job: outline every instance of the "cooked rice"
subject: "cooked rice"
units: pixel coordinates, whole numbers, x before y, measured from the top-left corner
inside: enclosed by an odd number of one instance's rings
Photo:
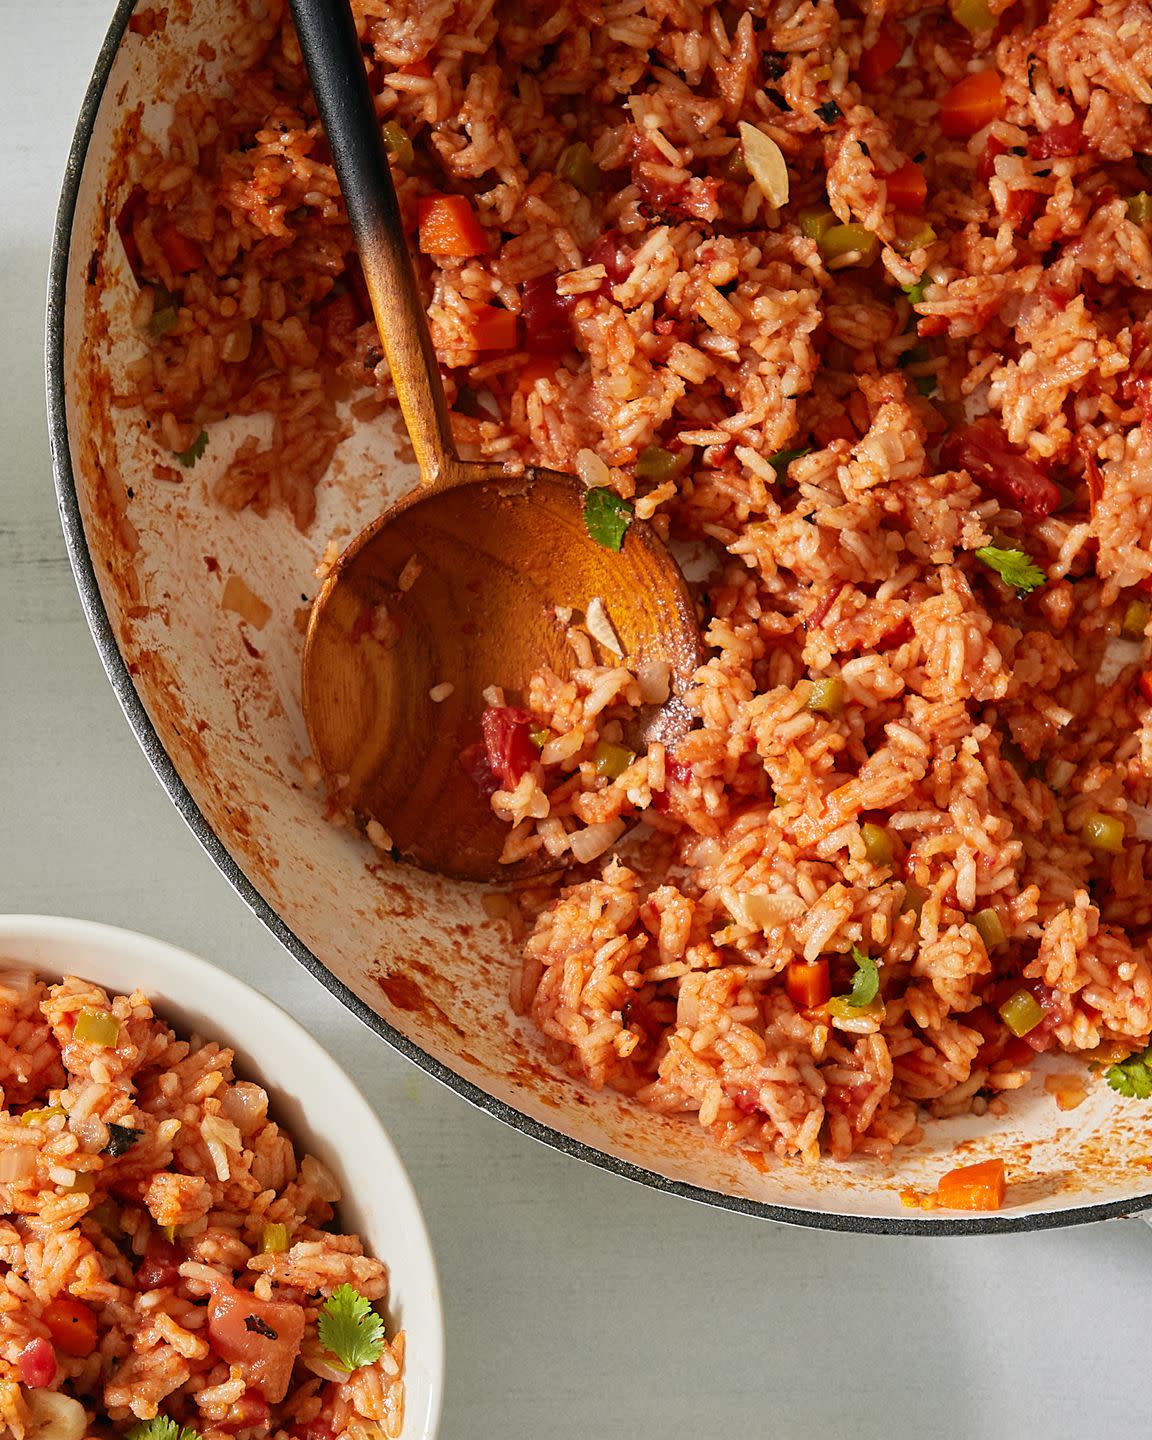
[[[689,702],[699,724],[671,755],[652,744],[614,779],[596,771],[596,745],[619,744],[646,682],[584,635],[571,680],[540,673],[520,701],[552,738],[492,799],[511,827],[505,859],[546,851],[593,867],[568,891],[526,896],[534,921],[515,998],[573,1074],[700,1123],[725,1145],[789,1155],[886,1153],[919,1135],[922,1116],[984,1107],[1024,1082],[1035,1049],[1137,1049],[1152,1028],[1148,869],[1152,721],[1146,640],[1115,642],[1129,603],[1152,589],[1152,249],[1147,222],[1126,209],[1152,172],[1152,7],[1144,0],[989,0],[997,25],[972,36],[937,6],[796,0],[765,4],[547,0],[366,0],[358,19],[381,116],[405,127],[417,158],[397,179],[406,217],[420,196],[445,189],[468,196],[494,245],[484,256],[420,261],[459,445],[466,454],[540,462],[616,488],[664,535],[706,542],[715,564],[696,589],[709,653]],[[144,276],[179,294],[175,327],[145,347],[123,400],[144,407],[164,448],[179,452],[225,414],[269,413],[271,439],[244,441],[219,485],[225,507],[286,505],[303,527],[343,425],[338,402],[387,399],[388,382],[298,51],[279,3],[265,5],[228,93],[181,96],[166,147],[142,140],[129,159],[142,194],[131,226]],[[523,310],[527,285],[550,277],[572,330],[564,355],[476,350],[470,317],[476,303]],[[793,961],[829,959],[836,994],[850,986],[854,945],[881,963],[880,1010],[838,1017],[793,1002],[783,978]],[[1005,112],[968,139],[942,135],[937,102],[968,72],[994,66],[1003,78]],[[824,259],[798,218],[827,199],[839,222],[866,226],[882,243],[870,267]],[[741,122],[772,139],[788,164],[788,204],[778,213],[737,163]],[[1048,582],[1020,598],[973,554],[986,545],[1028,551]],[[929,197],[920,215],[898,215],[885,178],[910,160],[924,167]],[[996,1008],[1025,984],[1046,1012],[1023,1044],[1011,1039]],[[571,141],[586,142],[604,180],[587,195],[556,172]],[[640,451],[688,445],[693,460],[675,479],[636,479]],[[197,244],[204,263],[180,277],[155,238],[166,224]],[[656,836],[629,869],[612,855],[625,825],[642,814]],[[1083,825],[1100,812],[1124,825],[1120,854],[1089,849]],[[865,56],[895,24],[907,51],[873,76]],[[841,713],[810,709],[813,681],[842,682]],[[1008,938],[989,952],[972,916],[992,907]],[[887,829],[892,861],[869,860],[861,824]],[[980,468],[972,435],[995,435],[995,464]],[[1032,504],[1050,480],[1064,487],[1058,506]]]
[[[288,1135],[267,1115],[268,1096],[257,1084],[234,1077],[231,1051],[203,1038],[178,1039],[141,992],[109,998],[99,987],[74,977],[49,986],[25,972],[4,972],[0,997],[0,1375],[4,1425],[20,1440],[33,1440],[47,1420],[74,1422],[79,1435],[111,1433],[161,1414],[205,1437],[289,1437],[298,1440],[399,1436],[403,1422],[404,1332],[392,1332],[378,1361],[348,1375],[333,1369],[315,1335],[320,1307],[345,1282],[374,1302],[387,1301],[389,1273],[383,1261],[364,1255],[359,1239],[335,1230],[339,1185],[313,1155],[298,1156]],[[268,1301],[305,1330],[299,1358],[286,1346],[286,1393],[275,1395],[260,1355],[220,1357],[208,1296],[250,1290],[252,1310]],[[76,1038],[77,1019],[85,1012],[113,1016],[118,1027],[112,1047]],[[284,1226],[288,1250],[260,1253],[268,1225]]]

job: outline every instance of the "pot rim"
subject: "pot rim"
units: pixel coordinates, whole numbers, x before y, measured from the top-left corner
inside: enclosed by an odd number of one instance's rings
[[[337,978],[259,894],[205,818],[165,750],[141,700],[117,644],[88,549],[72,463],[67,424],[64,365],[65,303],[72,231],[79,189],[99,107],[137,0],[118,0],[81,107],[65,170],[52,238],[46,316],[46,384],[48,421],[54,480],[66,549],[87,622],[114,693],[149,764],[191,832],[231,886],[284,948],[357,1018],[402,1055],[478,1109],[552,1149],[649,1188],[717,1208],[800,1227],[861,1234],[954,1236],[1025,1232],[1067,1227],[1128,1216],[1152,1204],[1152,1189],[1138,1196],[1050,1210],[930,1219],[923,1211],[905,1216],[868,1215],[803,1208],[755,1200],[669,1178],[636,1163],[623,1160],[530,1117],[461,1076],[408,1039]]]

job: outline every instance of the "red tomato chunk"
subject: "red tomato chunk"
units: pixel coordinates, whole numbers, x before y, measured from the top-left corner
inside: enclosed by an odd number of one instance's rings
[[[1035,521],[1049,516],[1060,502],[1060,491],[1040,467],[1014,450],[996,422],[989,418],[984,418],[952,434],[945,443],[942,453],[945,463],[955,468],[966,469],[979,486],[1006,506],[1017,509],[1028,519]]]
[[[139,1289],[146,1290],[175,1285],[179,1278],[179,1267],[184,1257],[176,1246],[159,1235],[154,1234],[149,1237],[144,1256],[136,1270],[136,1281]]]
[[[537,755],[529,736],[534,722],[527,711],[514,707],[500,706],[487,708],[482,718],[482,730],[488,767],[503,789],[513,790],[532,765]]]
[[[296,1303],[263,1301],[226,1285],[215,1290],[209,1306],[208,1337],[214,1352],[227,1363],[239,1365],[247,1385],[271,1404],[278,1403],[286,1393],[304,1333],[305,1321],[303,1308]]]
[[[532,355],[560,355],[570,348],[572,341],[570,315],[575,303],[574,297],[560,296],[556,288],[558,275],[554,272],[525,282],[522,290],[521,313],[524,325],[524,347]]]
[[[1054,126],[1031,139],[1028,145],[1028,153],[1031,158],[1039,160],[1073,157],[1079,154],[1083,148],[1083,135],[1081,123],[1077,120],[1068,123]]]
[[[30,1389],[49,1387],[55,1379],[57,1366],[55,1352],[51,1344],[41,1337],[37,1337],[24,1346],[17,1356],[16,1367],[22,1383]]]

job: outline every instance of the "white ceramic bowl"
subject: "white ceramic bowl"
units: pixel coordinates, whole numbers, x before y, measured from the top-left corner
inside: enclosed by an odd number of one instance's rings
[[[391,1280],[390,1317],[407,1332],[405,1440],[434,1440],[438,1427],[443,1387],[444,1335],[437,1271],[420,1207],[405,1169],[381,1123],[351,1079],[295,1020],[269,999],[213,965],[169,944],[137,933],[82,920],[38,916],[0,915],[0,967],[25,966],[52,980],[71,972],[117,993],[139,988],[153,1001],[157,1013],[183,1035],[194,1029],[235,1049],[237,1073],[266,1087],[274,1115],[300,1149],[314,1152],[339,1178],[344,1194],[339,1213],[342,1224],[389,1266]]]

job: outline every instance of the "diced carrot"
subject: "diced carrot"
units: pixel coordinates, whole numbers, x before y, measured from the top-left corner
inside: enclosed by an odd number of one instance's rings
[[[99,1331],[96,1316],[89,1306],[69,1295],[60,1295],[44,1308],[41,1318],[48,1329],[53,1343],[58,1350],[71,1357],[84,1358],[91,1354],[98,1342]]]
[[[952,1170],[940,1178],[937,1188],[937,1201],[940,1206],[952,1209],[975,1211],[993,1211],[1002,1208],[1006,1190],[1005,1168],[1003,1160],[994,1159]]]
[[[517,390],[526,394],[532,391],[537,380],[555,377],[559,363],[557,358],[545,356],[531,359],[524,364],[520,371],[517,383]]]
[[[881,31],[876,43],[862,53],[858,67],[858,73],[861,84],[867,88],[874,88],[884,76],[893,69],[903,54],[905,47],[904,32],[899,28],[886,26]]]
[[[468,198],[462,196],[440,195],[421,199],[418,203],[419,249],[423,254],[466,258],[486,253],[490,246]]]
[[[170,222],[157,230],[156,238],[172,271],[177,275],[183,275],[199,268],[203,263],[203,253],[197,243],[187,237]]]
[[[966,76],[944,96],[940,103],[940,121],[943,134],[953,138],[972,136],[1003,114],[1006,107],[1001,78],[997,70],[989,68]]]
[[[924,205],[927,197],[927,182],[923,171],[919,165],[909,161],[897,170],[884,176],[889,203],[897,209],[904,211],[920,210]]]
[[[491,305],[474,305],[471,310],[470,337],[472,348],[479,350],[509,350],[516,348],[517,336],[517,317],[510,311]]]
[[[789,964],[786,971],[786,988],[789,996],[800,1009],[813,1009],[826,1003],[831,994],[829,964],[826,959],[819,959],[813,962],[794,961]]]

